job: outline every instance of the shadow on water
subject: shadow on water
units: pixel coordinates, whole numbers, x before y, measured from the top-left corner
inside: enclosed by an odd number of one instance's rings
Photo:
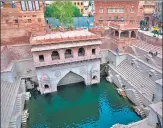
[[[57,92],[59,96],[68,101],[75,101],[81,96],[84,91],[86,86],[85,86],[84,82],[80,82],[80,83],[71,84],[59,86],[57,88]]]

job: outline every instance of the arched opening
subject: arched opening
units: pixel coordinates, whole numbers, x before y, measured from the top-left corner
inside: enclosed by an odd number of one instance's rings
[[[53,51],[51,55],[52,60],[60,59],[60,57],[58,51]]]
[[[44,87],[46,89],[50,88],[49,87],[49,85],[45,84]]]
[[[120,38],[122,39],[129,38],[129,31],[125,31],[121,32]]]
[[[78,56],[84,56],[85,54],[85,52],[84,48],[79,48],[78,52]]]
[[[115,31],[115,37],[119,37],[119,32],[117,31]]]
[[[75,73],[71,71],[65,75],[58,83],[57,86],[70,84],[74,83],[85,82],[85,79],[81,76],[80,75]]]
[[[67,49],[65,52],[65,58],[72,58],[73,57],[72,52],[72,50],[71,49]]]
[[[93,76],[93,78],[91,79],[96,80],[97,78],[97,76]]]
[[[134,31],[132,31],[131,34],[131,38],[136,38],[136,35]]]

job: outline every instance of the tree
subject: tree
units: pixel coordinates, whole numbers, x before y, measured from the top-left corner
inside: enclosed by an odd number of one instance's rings
[[[45,7],[45,9],[44,16],[47,17],[52,17],[53,9],[52,11],[51,5],[50,7],[49,5]]]
[[[73,21],[74,11],[72,7],[72,3],[68,1],[56,1],[58,2],[53,2],[53,3],[49,5],[52,10],[52,17],[56,19],[58,19],[61,24],[61,26],[65,25],[65,24],[69,25],[73,23]]]
[[[75,17],[79,17],[83,15],[81,14],[79,8],[74,5],[72,5],[73,11],[73,16]]]

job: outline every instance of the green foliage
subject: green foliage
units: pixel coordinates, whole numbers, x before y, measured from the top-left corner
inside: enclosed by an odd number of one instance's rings
[[[53,17],[54,19],[58,19],[61,24],[64,25],[62,24],[66,24],[68,25],[73,23],[73,17],[78,17],[82,16],[80,12],[79,8],[72,4],[72,2],[66,1],[57,1],[55,2],[54,2],[51,4],[45,7],[46,11],[45,9],[44,16],[47,17]]]
[[[72,3],[67,1],[62,2],[64,1],[59,1],[55,2],[54,1],[51,5],[50,3],[50,7],[52,10],[52,17],[59,20],[59,21],[62,25],[67,24],[72,24],[73,22],[74,10],[73,12]]]
[[[49,5],[45,7],[45,9],[44,16],[47,17],[52,17],[53,10],[52,9]]]
[[[72,4],[73,12],[73,16],[75,17],[79,17],[83,15],[81,14],[79,8],[77,6],[73,5]]]

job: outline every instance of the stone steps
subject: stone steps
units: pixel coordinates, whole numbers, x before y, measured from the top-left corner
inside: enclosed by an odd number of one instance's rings
[[[134,68],[129,64],[128,65],[127,61],[123,61],[121,64],[116,67],[116,70],[120,73],[121,73],[124,78],[125,76],[125,79],[129,80],[137,91],[138,91],[151,101],[152,100],[152,96],[154,92],[155,83],[150,79],[143,74],[139,71]]]

